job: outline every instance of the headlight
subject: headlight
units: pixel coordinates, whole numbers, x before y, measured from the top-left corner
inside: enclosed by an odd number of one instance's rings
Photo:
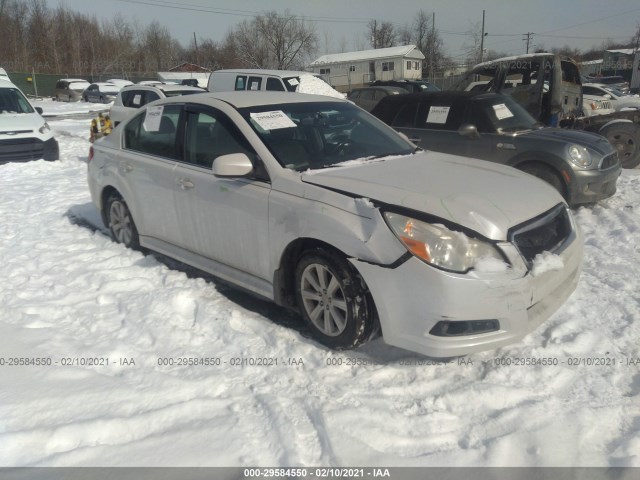
[[[473,268],[478,260],[489,258],[495,259],[501,262],[506,261],[492,244],[478,239],[472,238],[461,232],[451,230],[440,224],[431,224],[395,213],[385,212],[384,217],[392,231],[412,254],[429,264],[448,270],[463,273]]]
[[[42,135],[43,134],[51,130],[50,127],[46,121],[39,129],[39,131]]]
[[[592,163],[592,159],[590,154],[588,150],[584,147],[576,145],[568,145],[568,151],[569,157],[573,163],[577,166],[582,168],[589,167]]]

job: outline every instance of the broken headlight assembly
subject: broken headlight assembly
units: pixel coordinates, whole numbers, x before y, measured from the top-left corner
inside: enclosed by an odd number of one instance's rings
[[[403,215],[391,212],[384,212],[384,218],[388,225],[396,236],[412,254],[427,263],[444,270],[460,273],[464,273],[475,267],[477,260],[489,258],[505,263],[505,258],[492,243],[479,239],[471,237],[462,232],[452,230],[444,225],[430,223]]]

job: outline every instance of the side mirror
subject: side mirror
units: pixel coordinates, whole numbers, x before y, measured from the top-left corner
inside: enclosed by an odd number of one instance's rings
[[[609,100],[613,97],[610,96],[612,95],[606,94],[602,96],[606,99]]]
[[[216,177],[245,177],[253,171],[253,165],[247,155],[243,153],[234,153],[220,156],[215,159],[212,166],[212,171]]]
[[[475,125],[471,124],[462,124],[458,130],[458,132],[461,136],[470,138],[471,139],[476,139],[480,138],[480,136],[477,129]]]
[[[35,107],[35,111],[39,114],[42,115],[43,113],[43,109],[40,107]]]

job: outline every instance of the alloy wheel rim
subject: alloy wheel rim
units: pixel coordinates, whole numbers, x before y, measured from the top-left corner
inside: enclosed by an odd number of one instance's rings
[[[110,211],[110,226],[118,242],[129,245],[132,235],[131,219],[125,206],[121,201],[114,201],[111,206]]]
[[[318,264],[311,264],[304,269],[301,279],[301,294],[304,308],[314,326],[325,335],[334,337],[340,335],[346,329],[348,316],[347,303],[342,288],[338,280],[325,266]]]

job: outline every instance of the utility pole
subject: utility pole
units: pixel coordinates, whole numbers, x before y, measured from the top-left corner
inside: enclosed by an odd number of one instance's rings
[[[485,10],[483,10],[482,15],[482,30],[481,34],[480,53],[480,62],[478,63],[482,63],[483,59],[484,49],[485,26]]]
[[[200,65],[199,64],[198,45],[197,43],[196,34],[197,33],[193,32],[194,42],[195,48],[196,64]]]
[[[433,84],[435,81],[434,62],[433,58],[435,54],[435,11],[432,14],[432,36],[430,44],[431,49],[430,56],[430,80]]]
[[[526,52],[528,55],[529,51],[529,45],[530,47],[531,37],[535,34],[531,32],[527,32],[523,38],[523,41],[526,41]]]

